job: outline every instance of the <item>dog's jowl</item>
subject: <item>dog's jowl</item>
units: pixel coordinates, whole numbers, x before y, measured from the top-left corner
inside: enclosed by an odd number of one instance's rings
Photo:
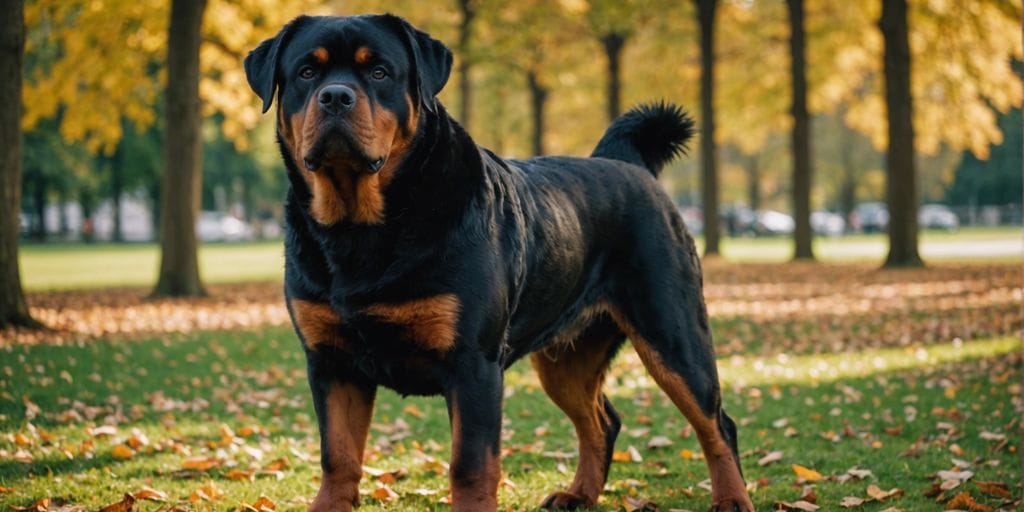
[[[740,471],[735,423],[722,410],[717,370],[703,297],[701,269],[693,241],[655,175],[682,150],[693,130],[692,121],[676,106],[657,104],[636,108],[614,121],[589,158],[551,157],[507,161],[476,145],[435,98],[448,79],[453,55],[444,45],[394,15],[297,18],[250,53],[244,64],[250,84],[267,110],[277,102],[277,136],[290,183],[286,201],[286,295],[291,316],[307,357],[309,382],[320,429],[323,477],[311,509],[348,511],[357,503],[363,453],[378,385],[406,394],[444,395],[452,431],[451,492],[454,511],[497,510],[503,371],[528,354],[547,393],[574,423],[579,441],[579,463],[571,485],[548,496],[541,505],[559,509],[586,508],[596,504],[606,479],[621,420],[601,387],[610,361],[628,338],[651,374],[698,433],[713,483],[713,509],[753,511]]]

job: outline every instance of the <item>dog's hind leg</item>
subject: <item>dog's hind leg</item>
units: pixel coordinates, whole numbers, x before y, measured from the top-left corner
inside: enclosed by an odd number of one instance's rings
[[[640,266],[651,270],[636,273],[612,308],[613,317],[621,329],[626,332],[647,370],[695,429],[709,468],[712,485],[712,511],[753,512],[754,508],[746,491],[740,467],[735,424],[722,409],[717,369],[702,291],[699,263],[694,254],[690,260],[682,253],[656,259],[659,264]]]
[[[553,345],[531,355],[531,361],[545,390],[554,403],[564,411],[574,424],[579,442],[579,460],[574,480],[568,490],[550,494],[542,503],[542,508],[555,509],[591,508],[596,504],[606,480],[615,440],[619,432],[621,423],[618,415],[607,398],[601,391],[607,367],[624,339],[624,335],[607,316],[601,316],[585,329],[574,344]]]

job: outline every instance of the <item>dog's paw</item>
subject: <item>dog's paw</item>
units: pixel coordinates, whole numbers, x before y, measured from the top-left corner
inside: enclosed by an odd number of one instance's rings
[[[752,504],[749,499],[744,497],[745,498],[731,499],[725,499],[713,504],[710,509],[710,512],[755,512]]]
[[[547,510],[573,510],[590,508],[595,505],[595,500],[591,500],[584,496],[568,492],[554,492],[545,498],[540,507]]]

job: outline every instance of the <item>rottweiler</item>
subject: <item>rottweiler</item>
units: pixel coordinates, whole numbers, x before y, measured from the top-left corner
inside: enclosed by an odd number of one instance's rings
[[[445,45],[396,16],[387,14],[343,17],[298,17],[244,59],[248,81],[267,111],[277,99],[277,137],[290,184],[285,202],[285,292],[288,309],[307,359],[308,376],[321,439],[322,481],[310,510],[350,510],[358,501],[363,457],[377,386],[386,386],[403,395],[444,395],[450,419],[452,451],[449,475],[453,511],[496,511],[500,469],[500,443],[504,369],[528,354],[546,392],[575,424],[580,460],[572,484],[544,499],[543,508],[566,509],[594,507],[604,486],[621,420],[601,388],[609,363],[628,337],[650,374],[696,430],[710,471],[713,509],[753,511],[740,469],[735,422],[722,410],[717,369],[702,291],[702,272],[694,241],[655,177],[664,165],[683,151],[694,130],[692,119],[676,106],[660,103],[637,107],[613,121],[589,158],[558,157],[506,160],[477,145],[435,98],[449,79],[453,56]]]

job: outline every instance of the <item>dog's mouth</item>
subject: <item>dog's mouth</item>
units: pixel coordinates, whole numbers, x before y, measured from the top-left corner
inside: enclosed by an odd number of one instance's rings
[[[326,127],[320,131],[314,142],[306,151],[302,158],[302,164],[307,170],[315,172],[322,170],[326,171],[345,169],[372,174],[379,172],[386,162],[387,156],[376,156],[368,155],[346,130],[340,127]]]

